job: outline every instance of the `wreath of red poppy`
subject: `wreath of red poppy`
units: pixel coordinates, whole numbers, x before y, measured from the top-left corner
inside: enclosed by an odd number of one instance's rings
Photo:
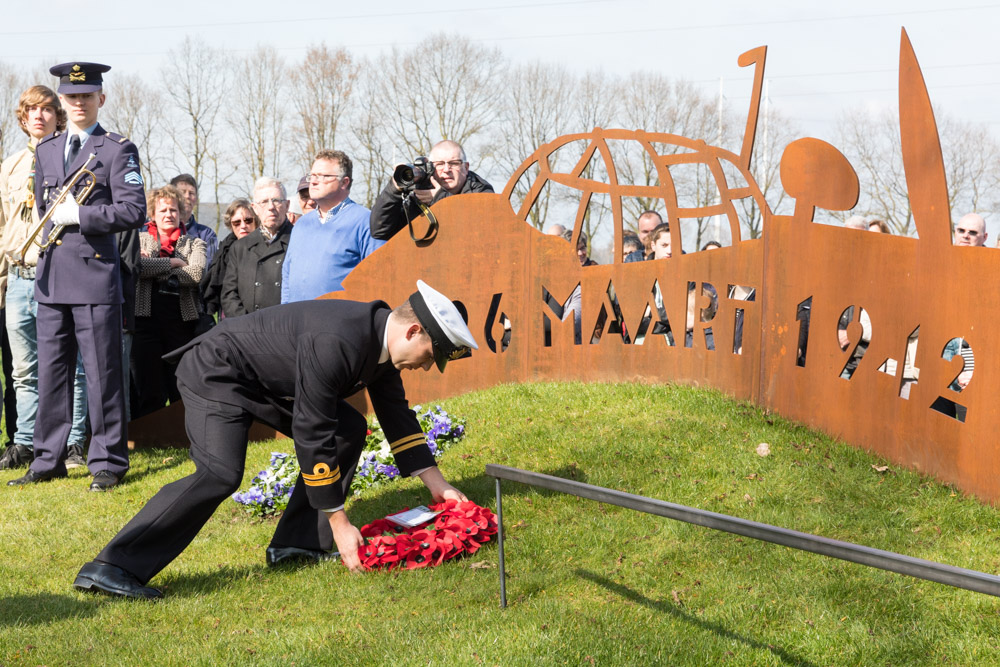
[[[416,527],[407,528],[394,524],[384,517],[362,527],[360,532],[366,540],[365,546],[359,549],[359,557],[364,568],[368,570],[403,568],[410,569],[434,566],[467,553],[473,554],[497,532],[496,516],[487,508],[481,507],[470,501],[449,500],[429,507],[430,511],[441,512],[431,521]]]

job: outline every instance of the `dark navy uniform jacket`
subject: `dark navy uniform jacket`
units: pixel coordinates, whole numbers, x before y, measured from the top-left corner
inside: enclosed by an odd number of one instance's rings
[[[39,142],[36,149],[35,198],[42,217],[63,186],[85,162],[91,152],[97,155],[86,168],[95,173],[96,185],[80,209],[80,225],[68,227],[62,235],[62,245],[51,247],[39,257],[36,276],[36,298],[38,302],[57,304],[119,304],[123,302],[116,233],[142,226],[146,218],[146,202],[136,145],[123,137],[105,131],[99,124],[67,171],[63,168],[67,133],[53,133]],[[42,234],[46,239],[51,226],[49,222]]]
[[[216,327],[164,358],[171,360],[181,358],[176,373],[177,380],[200,397],[243,408],[267,424],[278,427],[289,422],[310,505],[318,509],[342,506],[345,500],[340,479],[347,471],[341,470],[334,441],[338,423],[338,402],[365,387],[402,475],[407,476],[417,470],[436,465],[416,416],[406,401],[400,373],[389,361],[379,364],[389,307],[382,301],[364,303],[341,300],[315,300],[275,306],[246,315],[223,319]],[[364,446],[364,433],[355,440],[359,448]]]

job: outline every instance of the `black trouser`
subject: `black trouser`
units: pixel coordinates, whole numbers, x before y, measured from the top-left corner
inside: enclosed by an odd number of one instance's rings
[[[0,310],[0,357],[2,357],[2,368],[5,380],[3,397],[4,425],[8,443],[13,443],[17,421],[16,397],[13,378],[12,355],[5,323],[5,308]]]
[[[219,506],[239,488],[243,478],[249,429],[254,419],[253,415],[243,408],[203,398],[179,383],[179,389],[184,402],[186,430],[191,443],[190,454],[196,465],[195,473],[163,487],[97,556],[97,560],[118,566],[130,572],[145,583],[165,567],[187,547]],[[301,476],[297,480],[289,505],[278,523],[271,544],[329,551],[333,545],[332,533],[325,513],[310,507]],[[341,481],[346,496],[364,444],[366,423],[363,416],[341,400],[337,406],[338,427],[334,437],[340,469],[348,471]],[[291,423],[269,425],[285,433],[291,433]]]
[[[162,360],[162,356],[184,345],[194,338],[197,320],[185,321],[181,319],[179,299],[177,295],[161,294],[154,285],[152,296],[150,317],[137,317],[130,362],[131,380],[131,418],[135,419],[155,411],[165,406],[168,400],[173,402],[179,399],[174,373],[176,367]]]

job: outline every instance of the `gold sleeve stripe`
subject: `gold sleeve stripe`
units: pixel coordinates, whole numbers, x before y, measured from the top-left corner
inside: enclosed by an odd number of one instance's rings
[[[418,445],[427,443],[425,434],[421,432],[400,439],[390,444],[390,451],[394,455]]]
[[[308,486],[321,486],[330,485],[341,479],[341,473],[338,467],[331,471],[328,465],[324,463],[319,463],[314,466],[312,474],[303,472],[302,474],[304,483]]]
[[[393,455],[397,455],[404,451],[422,444],[426,444],[426,439],[421,439],[405,445],[400,446],[390,451]]]

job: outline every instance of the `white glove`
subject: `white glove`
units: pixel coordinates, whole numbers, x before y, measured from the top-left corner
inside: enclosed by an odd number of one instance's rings
[[[80,220],[79,213],[79,206],[74,197],[70,194],[62,203],[57,206],[53,213],[52,220],[53,224],[60,225],[79,225]]]

